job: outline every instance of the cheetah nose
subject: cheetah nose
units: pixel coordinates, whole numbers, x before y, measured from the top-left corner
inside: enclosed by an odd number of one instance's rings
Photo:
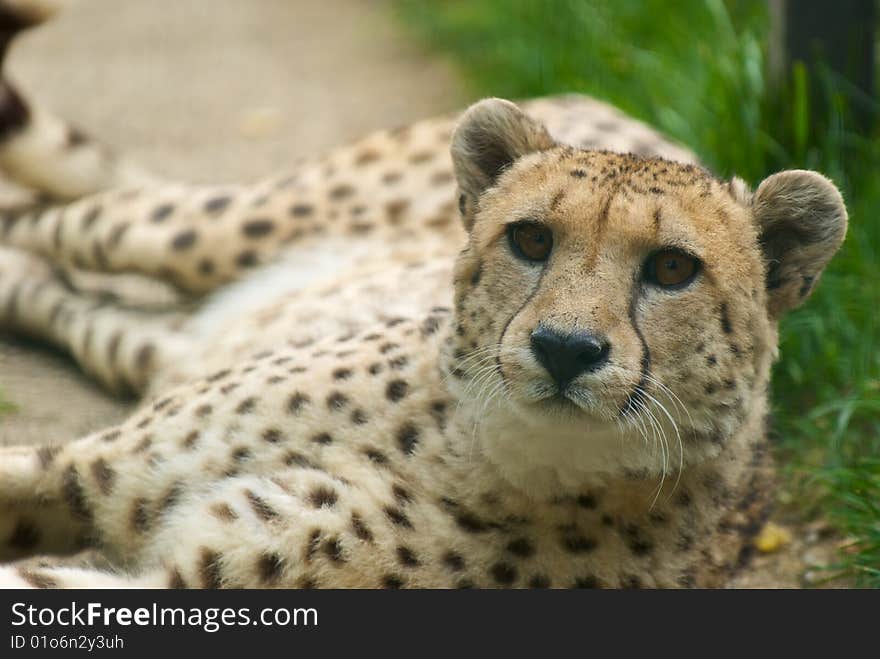
[[[532,351],[539,362],[550,374],[561,389],[578,375],[596,370],[607,362],[611,345],[604,339],[586,331],[580,331],[564,334],[540,324],[532,333],[530,341]]]

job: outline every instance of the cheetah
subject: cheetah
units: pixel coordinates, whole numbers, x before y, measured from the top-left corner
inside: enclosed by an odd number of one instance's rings
[[[0,583],[6,587],[295,588],[640,588],[721,587],[744,560],[749,539],[762,524],[772,499],[774,474],[765,436],[770,369],[778,351],[778,319],[805,301],[846,234],[847,212],[834,183],[814,171],[780,171],[751,190],[741,179],[721,180],[699,165],[694,154],[602,102],[576,95],[512,102],[490,97],[456,117],[440,117],[372,135],[256,184],[209,186],[170,182],[141,169],[32,103],[5,80],[0,88],[0,168],[39,194],[32,205],[5,211],[0,228],[0,327],[55,344],[110,391],[141,396],[138,410],[120,424],[62,445],[0,448]],[[21,0],[0,3],[4,42],[45,15]]]

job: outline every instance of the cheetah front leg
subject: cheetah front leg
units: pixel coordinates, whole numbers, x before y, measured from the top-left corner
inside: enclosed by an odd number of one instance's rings
[[[178,328],[186,317],[180,312],[155,313],[121,307],[113,302],[92,297],[71,289],[44,260],[20,251],[0,247],[0,328],[43,340],[69,353],[84,370],[109,390],[118,393],[142,393],[165,364],[185,354],[189,344],[187,336]]]

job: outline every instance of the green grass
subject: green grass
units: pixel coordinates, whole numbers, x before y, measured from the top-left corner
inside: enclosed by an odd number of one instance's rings
[[[402,21],[430,46],[451,58],[476,96],[494,95],[512,98],[576,91],[608,100],[696,150],[706,164],[722,177],[737,174],[754,184],[770,173],[787,168],[814,168],[833,178],[843,191],[851,221],[847,240],[808,304],[782,321],[781,358],[774,371],[774,432],[781,464],[786,465],[787,494],[805,514],[824,513],[852,543],[836,568],[862,586],[880,587],[880,325],[880,139],[860,133],[849,116],[852,96],[845,93],[846,83],[826,73],[810,77],[802,66],[796,68],[782,93],[771,94],[765,71],[768,30],[764,2],[627,0],[608,2],[562,0],[397,0],[395,7]]]
[[[6,400],[3,396],[2,390],[0,390],[0,418],[5,414],[10,413],[16,410],[14,404]]]

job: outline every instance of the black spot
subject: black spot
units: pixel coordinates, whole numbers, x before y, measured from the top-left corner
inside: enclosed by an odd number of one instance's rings
[[[384,508],[385,514],[392,523],[403,528],[412,529],[413,526],[407,515],[397,508],[389,506]]]
[[[595,577],[591,575],[586,575],[576,579],[575,584],[571,587],[579,589],[592,589],[601,588],[599,580]]]
[[[263,440],[270,443],[278,443],[284,438],[282,433],[279,429],[275,428],[268,428],[263,431],[262,436]]]
[[[495,582],[503,586],[509,586],[513,584],[517,577],[517,572],[515,568],[507,563],[500,562],[495,564],[491,568],[490,573]]]
[[[195,243],[197,239],[197,233],[193,230],[185,230],[176,235],[171,242],[172,249],[178,251],[183,251],[192,247]]]
[[[401,370],[407,366],[408,362],[408,357],[404,356],[399,356],[388,361],[389,367],[393,370]]]
[[[218,589],[222,587],[222,575],[220,563],[221,558],[219,554],[206,548],[202,548],[200,553],[199,568],[199,572],[201,576],[203,588],[210,589]]]
[[[350,184],[342,183],[332,188],[329,192],[330,199],[339,200],[349,197],[354,194],[355,190]]]
[[[37,455],[41,468],[46,469],[52,464],[56,456],[61,450],[61,446],[47,446],[39,448]]]
[[[443,430],[446,424],[446,403],[443,401],[436,401],[431,404],[431,414],[440,429]]]
[[[260,238],[268,235],[275,229],[275,225],[273,221],[269,219],[256,219],[246,222],[242,227],[242,232],[245,237],[253,239]]]
[[[696,585],[696,580],[692,571],[691,570],[687,570],[678,577],[676,582],[679,587],[684,588],[694,588]]]
[[[339,380],[345,380],[351,377],[353,373],[351,369],[347,368],[336,368],[332,374],[334,379]]]
[[[150,220],[155,223],[162,223],[174,210],[174,204],[164,204],[155,208],[150,216]]]
[[[590,494],[583,494],[577,497],[577,501],[578,505],[582,508],[591,510],[596,508],[597,502],[594,496]]]
[[[802,276],[802,284],[800,288],[798,293],[799,297],[804,298],[810,292],[814,280],[814,276]]]
[[[221,502],[213,505],[210,509],[212,514],[219,519],[223,521],[232,521],[238,518],[237,513],[226,503]]]
[[[399,503],[404,504],[408,503],[412,501],[412,495],[402,486],[398,484],[394,484],[392,487],[392,493],[394,497]]]
[[[111,492],[116,475],[103,458],[97,458],[91,465],[91,472],[97,483],[102,494],[106,496]]]
[[[386,398],[392,402],[398,402],[407,395],[409,387],[408,383],[406,381],[399,379],[390,381],[386,388]]]
[[[276,553],[265,553],[260,556],[257,562],[257,571],[260,581],[266,585],[272,585],[278,582],[282,575],[284,568],[284,559]]]
[[[399,448],[404,454],[409,455],[413,454],[419,441],[419,431],[412,423],[407,423],[400,427],[397,433],[397,440]]]
[[[546,576],[541,574],[537,574],[530,578],[528,584],[529,588],[536,589],[545,589],[550,587],[550,580]]]
[[[488,525],[482,520],[470,513],[462,513],[456,517],[457,524],[464,530],[470,533],[480,533],[488,531]]]
[[[187,589],[188,585],[183,578],[178,568],[173,568],[170,573],[168,579],[168,588],[176,590]]]
[[[101,213],[101,209],[99,205],[91,208],[88,212],[83,215],[81,227],[82,230],[85,231],[89,230],[99,217]]]
[[[362,409],[358,408],[352,411],[350,418],[353,423],[357,425],[362,425],[367,423],[368,419],[366,413]]]
[[[393,201],[389,201],[385,206],[385,211],[388,215],[388,222],[392,224],[400,224],[404,213],[409,206],[409,200],[405,199],[396,199]]]
[[[446,567],[455,572],[463,570],[465,566],[464,558],[458,553],[453,551],[447,551],[442,558],[443,562]]]
[[[299,413],[303,406],[310,402],[310,398],[306,395],[298,392],[293,394],[292,394],[288,400],[287,409],[289,413],[294,414]]]
[[[261,519],[265,521],[269,521],[278,517],[279,515],[264,499],[250,490],[245,490],[244,493],[255,514]]]
[[[315,435],[311,438],[311,441],[318,444],[325,445],[331,444],[333,440],[332,436],[328,432],[323,432]]]
[[[428,336],[433,334],[440,328],[442,319],[437,316],[428,316],[423,322],[421,328],[421,332],[423,336]]]
[[[256,265],[258,261],[257,256],[255,252],[251,250],[245,250],[239,254],[236,258],[236,262],[239,267],[252,267]]]
[[[351,517],[352,527],[356,536],[360,539],[369,542],[373,542],[373,534],[363,521],[361,517],[356,513],[352,513]]]
[[[234,448],[231,453],[231,457],[234,462],[240,463],[246,461],[252,457],[252,451],[248,447],[240,446],[241,447]]]
[[[626,543],[632,553],[637,556],[643,556],[652,552],[654,547],[653,543],[649,538],[645,537],[640,528],[632,524],[624,526],[624,531]]]
[[[344,394],[340,392],[332,392],[326,399],[327,408],[333,411],[337,411],[342,409],[349,403],[349,398]]]
[[[207,377],[206,380],[208,382],[216,382],[226,378],[231,374],[231,369],[224,369],[219,371],[215,372]]]
[[[579,169],[575,169],[570,172],[570,176],[577,178],[583,178],[587,176],[587,173],[583,170]]]
[[[156,349],[154,345],[148,343],[141,346],[136,353],[135,362],[137,369],[142,372],[145,372],[152,367]]]
[[[121,432],[118,428],[105,433],[101,436],[101,440],[105,442],[113,442],[121,436]]]
[[[722,303],[720,309],[720,321],[722,329],[725,334],[731,334],[733,330],[729,316],[728,312],[728,308],[726,303]]]
[[[481,279],[483,270],[482,263],[483,262],[479,262],[471,275],[470,282],[472,286],[477,286]]]
[[[314,207],[310,204],[303,203],[299,203],[291,206],[289,210],[290,214],[294,217],[303,217],[313,214]]]
[[[534,547],[528,539],[524,538],[517,538],[508,543],[507,547],[507,551],[521,558],[526,558],[534,555],[535,551]]]
[[[580,535],[568,535],[563,538],[562,543],[563,546],[568,552],[576,554],[587,553],[592,551],[596,548],[597,544],[594,539]]]
[[[91,521],[92,517],[91,509],[89,508],[85,493],[81,484],[79,475],[75,466],[72,464],[63,472],[62,479],[62,493],[64,498],[74,517],[86,521]]]
[[[327,507],[331,507],[335,505],[338,499],[336,491],[328,487],[321,486],[312,491],[309,496],[309,500],[312,506],[316,508]]]
[[[382,577],[382,587],[388,589],[399,589],[403,587],[404,581],[398,576],[389,574]]]
[[[387,456],[383,453],[375,449],[369,448],[364,450],[364,454],[368,457],[369,460],[377,464],[386,464],[388,460]]]
[[[399,562],[406,567],[416,567],[420,565],[420,562],[413,550],[406,546],[397,546],[396,552]]]
[[[130,222],[122,222],[115,225],[108,236],[107,243],[110,248],[113,248],[118,246],[127,232],[130,228],[131,224]]]
[[[182,446],[187,449],[192,449],[200,436],[200,432],[197,430],[191,430],[185,437],[182,443]]]
[[[310,563],[312,558],[313,558],[319,547],[321,538],[321,530],[317,529],[313,529],[310,534],[306,544],[304,559],[304,563]]]
[[[240,402],[234,411],[238,414],[247,414],[252,413],[256,405],[256,398],[252,397],[248,397]]]
[[[621,587],[625,589],[638,589],[642,588],[642,583],[638,576],[634,575],[624,575],[621,579]]]
[[[149,504],[147,500],[143,498],[139,498],[134,501],[132,510],[131,521],[133,530],[140,533],[146,532],[149,529],[151,520],[149,512]]]
[[[222,213],[228,206],[231,202],[231,198],[227,196],[221,196],[219,197],[215,197],[206,201],[203,208],[206,213],[214,215]]]
[[[29,522],[24,520],[19,520],[7,542],[8,546],[19,551],[26,551],[34,548],[40,543],[40,534],[38,528]]]

